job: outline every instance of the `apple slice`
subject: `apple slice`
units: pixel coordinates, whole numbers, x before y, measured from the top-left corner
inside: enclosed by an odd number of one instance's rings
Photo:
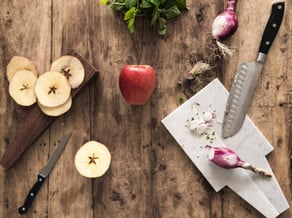
[[[59,106],[63,104],[69,99],[71,91],[71,88],[69,83],[67,79],[64,75],[59,72],[55,72],[49,71],[45,73],[41,75],[40,75],[36,82],[35,89],[35,93],[40,104],[47,107],[55,107]]]
[[[37,77],[38,75],[38,69],[35,63],[32,61],[24,57],[20,56],[16,56],[12,57],[7,65],[6,69],[7,77],[8,81],[10,82],[12,78],[15,74],[17,71],[22,70],[27,70],[32,71]]]
[[[73,89],[76,88],[83,82],[85,75],[84,69],[82,64],[79,60],[79,59],[73,56],[67,55],[65,55],[54,61],[51,65],[51,71],[55,71],[63,73],[67,78],[68,79],[70,84]]]
[[[67,101],[63,104],[59,106],[53,107],[49,107],[41,105],[38,101],[38,104],[43,113],[44,113],[49,116],[53,116],[54,117],[59,116],[65,113],[71,108],[72,104],[72,97],[70,96]]]
[[[94,178],[99,177],[105,174],[105,173],[109,168],[111,160],[111,155],[107,147],[103,144],[96,141],[89,141],[82,146],[80,147],[75,156],[75,158],[74,163],[77,170],[81,175],[90,178]]]
[[[26,70],[20,70],[15,73],[11,80],[9,84],[9,93],[16,103],[23,106],[29,106],[35,103],[36,101],[36,96],[34,91],[35,89],[35,84],[37,80],[37,76],[32,71]]]

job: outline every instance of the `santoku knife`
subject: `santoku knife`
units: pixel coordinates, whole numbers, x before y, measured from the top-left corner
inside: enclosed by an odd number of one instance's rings
[[[37,181],[34,186],[33,186],[29,192],[23,205],[18,210],[19,214],[25,214],[28,210],[37,194],[45,180],[48,176],[52,169],[55,164],[60,156],[65,146],[68,142],[72,134],[73,133],[70,133],[64,137],[60,142],[54,152],[49,159],[45,167],[39,172]]]
[[[268,21],[263,34],[260,45],[257,59],[255,62],[247,63],[242,63],[238,66],[230,92],[229,96],[225,110],[223,123],[222,130],[222,135],[224,138],[232,136],[237,133],[240,129],[243,123],[251,101],[254,94],[259,76],[263,67],[264,62],[267,54],[278,31],[280,27],[284,13],[284,3],[282,0],[281,2],[277,2],[272,5],[272,10]]]

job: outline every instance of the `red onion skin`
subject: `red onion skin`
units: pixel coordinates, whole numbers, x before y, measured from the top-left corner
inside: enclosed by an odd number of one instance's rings
[[[270,178],[272,177],[272,174],[260,168],[255,167],[251,164],[245,161],[241,160],[237,154],[231,149],[224,147],[213,147],[215,146],[206,145],[206,148],[210,149],[209,160],[221,167],[226,169],[230,169],[240,167],[245,169],[250,170],[255,173],[257,173],[267,177]]]
[[[228,148],[224,147],[216,147],[206,146],[207,148],[212,149],[213,149],[214,153],[214,155],[210,160],[219,166],[223,168],[228,169],[240,167],[242,167],[245,162],[246,161],[241,160],[237,154],[232,150]]]
[[[238,20],[236,15],[235,12],[237,1],[238,0],[229,0],[226,7],[224,11],[218,14],[214,21],[212,25],[212,36],[217,40],[224,40],[232,36],[237,29],[238,25]]]

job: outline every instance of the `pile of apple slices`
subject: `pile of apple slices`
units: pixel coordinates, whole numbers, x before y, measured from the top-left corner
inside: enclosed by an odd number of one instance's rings
[[[51,65],[50,70],[39,76],[38,68],[34,62],[22,56],[14,56],[9,62],[7,66],[7,78],[9,82],[9,93],[16,103],[23,106],[30,106],[37,102],[41,110],[48,116],[59,116],[65,113],[71,108],[72,102],[71,89],[74,89],[80,86],[84,79],[85,73],[82,63],[75,56],[65,55],[54,61]]]

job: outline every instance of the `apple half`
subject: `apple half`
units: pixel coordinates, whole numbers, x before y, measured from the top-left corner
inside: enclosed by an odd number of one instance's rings
[[[95,178],[100,177],[106,173],[106,172],[109,168],[111,161],[111,155],[107,147],[103,144],[99,142],[95,141],[88,141],[88,142],[81,146],[77,152],[75,156],[74,163],[77,170],[82,176],[90,178]]]

